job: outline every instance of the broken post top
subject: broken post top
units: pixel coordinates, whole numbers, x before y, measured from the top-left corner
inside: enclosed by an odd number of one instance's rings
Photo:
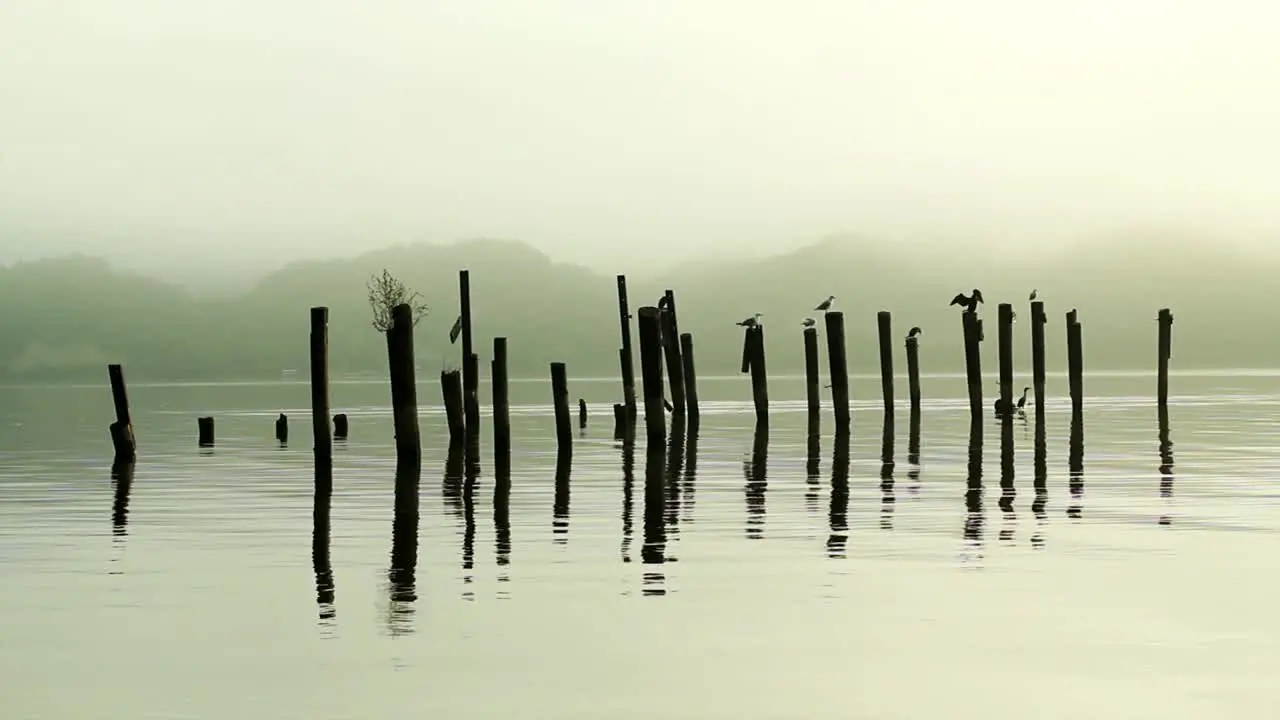
[[[315,306],[310,309],[310,315],[312,323],[314,324],[327,322],[328,314],[328,308],[324,306]]]
[[[411,304],[405,303],[401,303],[393,308],[391,314],[391,328],[404,327],[412,327],[413,323]]]
[[[1168,308],[1163,308],[1159,310],[1158,319],[1162,322],[1172,324],[1174,319],[1171,310]]]

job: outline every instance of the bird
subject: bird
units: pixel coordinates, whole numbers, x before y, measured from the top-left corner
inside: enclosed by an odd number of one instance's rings
[[[830,294],[827,298],[814,308],[815,311],[821,311],[825,312],[830,309],[836,296]]]
[[[1038,291],[1037,289],[1033,289],[1030,294],[1029,299],[1030,301],[1034,301],[1037,299]]]
[[[813,318],[805,318],[801,325],[805,328],[811,328],[815,326],[816,322]]]
[[[910,329],[906,339],[913,339],[917,336],[921,334],[922,330],[919,326],[915,326]]]
[[[1024,387],[1021,397],[1015,404],[1010,403],[1014,407],[1010,407],[1003,398],[997,398],[994,403],[994,410],[997,415],[1003,415],[1012,410],[1018,412],[1023,412],[1027,401],[1027,397],[1030,387]]]
[[[756,313],[752,316],[735,324],[746,328],[751,328],[756,327],[760,324],[759,321],[762,316],[762,313]]]
[[[449,336],[451,344],[455,344],[461,332],[463,327],[462,323],[463,319],[461,313],[457,318],[450,331]]]
[[[972,296],[967,296],[963,293],[958,293],[948,305],[958,305],[968,312],[976,312],[977,305],[984,302],[982,295],[979,289],[975,288],[972,292]]]

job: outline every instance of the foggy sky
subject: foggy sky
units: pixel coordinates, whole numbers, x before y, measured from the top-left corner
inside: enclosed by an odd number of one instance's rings
[[[329,0],[6,0],[0,3],[0,230],[66,230],[65,246],[88,248],[100,232],[140,237],[127,251],[196,253],[185,245],[213,238],[246,259],[353,251],[405,240],[483,235],[525,239],[558,258],[593,263],[643,261],[642,246],[704,254],[805,243],[827,233],[851,231],[898,239],[967,232],[993,242],[1048,243],[1129,224],[1198,227],[1262,238],[1279,224],[1280,100],[1272,88],[1280,63],[1275,31],[1280,10],[1266,3],[1214,0],[1042,3],[1008,0],[795,0],[755,3],[738,0],[382,0],[377,3]],[[0,261],[36,256],[53,248],[0,246]]]

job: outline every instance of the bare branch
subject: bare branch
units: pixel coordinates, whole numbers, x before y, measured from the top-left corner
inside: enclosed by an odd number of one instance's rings
[[[387,332],[391,327],[393,309],[401,304],[408,304],[411,309],[415,327],[431,310],[418,292],[409,290],[402,282],[390,274],[385,268],[380,275],[371,276],[367,284],[369,302],[372,312],[371,325],[380,332]]]

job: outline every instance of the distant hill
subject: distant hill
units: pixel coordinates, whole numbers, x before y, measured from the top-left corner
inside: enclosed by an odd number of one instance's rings
[[[417,357],[424,374],[458,364],[460,347],[448,345],[447,332],[458,311],[457,270],[470,268],[477,348],[486,369],[492,336],[508,336],[513,375],[543,376],[550,361],[567,361],[572,375],[614,375],[619,341],[614,277],[552,259],[520,242],[485,239],[447,245],[415,244],[383,249],[348,259],[290,264],[234,297],[199,298],[174,285],[114,269],[103,260],[77,255],[0,267],[0,379],[7,381],[101,377],[105,362],[126,362],[131,379],[275,378],[285,369],[307,367],[308,307],[327,304],[331,313],[331,363],[334,373],[386,373],[384,338],[370,326],[365,284],[369,276],[386,268],[424,295],[433,310],[417,329]],[[831,237],[786,255],[692,267],[655,276],[629,272],[632,308],[656,303],[665,287],[676,290],[681,331],[694,332],[701,374],[736,373],[742,336],[733,323],[757,311],[764,313],[770,372],[801,372],[800,322],[827,293],[834,293],[846,319],[852,370],[875,371],[877,310],[893,311],[897,344],[912,324],[924,328],[922,362],[927,371],[961,371],[959,319],[947,303],[956,292],[980,286],[986,296],[989,334],[985,362],[995,367],[994,305],[1008,301],[1018,310],[1018,366],[1028,364],[1027,294],[1036,286],[1049,308],[1048,347],[1051,369],[1065,365],[1063,313],[1075,306],[1084,324],[1087,368],[1149,368],[1154,362],[1156,310],[1172,306],[1176,315],[1174,356],[1176,367],[1271,367],[1280,359],[1280,341],[1262,329],[1275,325],[1280,311],[1262,297],[1280,268],[1278,260],[1202,238],[1131,234],[1100,239],[1035,261],[978,256],[959,243],[926,253],[850,237]]]

